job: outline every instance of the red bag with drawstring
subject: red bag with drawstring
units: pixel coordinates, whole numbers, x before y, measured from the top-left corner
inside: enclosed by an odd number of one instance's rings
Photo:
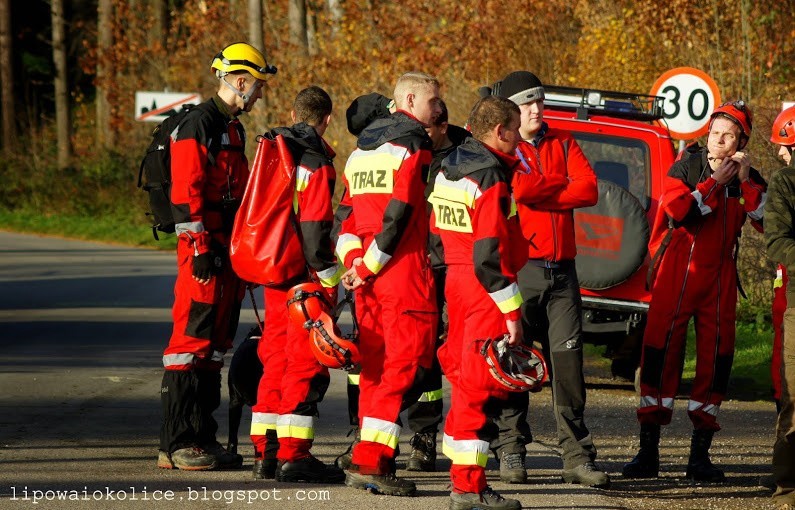
[[[234,222],[229,251],[232,267],[239,277],[246,281],[267,286],[274,286],[285,283],[301,275],[305,270],[305,262],[297,226],[297,219],[293,210],[293,199],[295,191],[295,163],[282,135],[278,135],[272,140],[261,136],[257,138],[258,145],[246,189]]]

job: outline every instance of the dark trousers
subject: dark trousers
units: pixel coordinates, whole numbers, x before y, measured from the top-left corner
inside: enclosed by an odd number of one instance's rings
[[[518,273],[518,282],[522,296],[525,301],[522,308],[525,342],[529,344],[535,341],[541,342],[551,375],[553,403],[559,445],[562,450],[563,469],[570,469],[595,459],[597,452],[584,420],[586,397],[583,370],[582,334],[581,313],[582,305],[575,265],[571,262],[563,262],[556,268],[540,267],[530,260]],[[496,422],[500,430],[500,437],[489,445],[499,459],[502,453],[525,453],[525,445],[532,440],[527,420],[528,394],[517,394],[508,400]]]
[[[160,449],[172,453],[177,450],[186,447],[211,445],[215,442],[218,425],[212,413],[220,406],[221,396],[221,375],[219,370],[195,370],[165,370],[161,387],[161,403],[163,416],[160,435]]]
[[[795,308],[788,307],[784,315],[783,325],[784,331],[781,355],[781,410],[778,415],[775,441],[772,460],[773,476],[777,486],[773,499],[776,505],[790,504],[795,506],[795,363],[790,362],[795,358]]]

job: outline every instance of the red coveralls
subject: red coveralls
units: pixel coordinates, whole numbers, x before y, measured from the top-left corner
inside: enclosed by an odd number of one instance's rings
[[[428,229],[424,192],[429,165],[432,159],[431,142],[421,123],[406,112],[399,111],[389,117],[372,123],[360,134],[356,149],[348,159],[343,178],[347,189],[339,206],[343,209],[340,233],[336,248],[339,257],[349,268],[356,257],[363,257],[363,263],[357,267],[358,276],[369,281],[355,292],[361,360],[359,409],[361,440],[354,448],[352,461],[362,474],[382,475],[394,472],[392,461],[401,430],[397,420],[405,399],[407,405],[414,403],[419,395],[407,396],[418,375],[418,370],[431,368],[437,316],[434,281],[427,253]]]
[[[781,398],[781,363],[783,331],[783,320],[787,305],[787,294],[788,278],[786,268],[784,265],[778,263],[776,277],[774,283],[774,295],[772,305],[772,324],[774,332],[774,340],[772,353],[771,370],[771,375],[773,387],[774,399],[778,404]]]
[[[652,288],[652,296],[643,343],[641,378],[641,401],[637,412],[639,423],[667,425],[671,421],[674,401],[681,380],[687,325],[691,317],[695,318],[697,354],[696,373],[688,406],[688,414],[696,429],[720,430],[717,414],[726,392],[734,353],[737,286],[736,250],[742,226],[748,215],[756,224],[762,218],[766,183],[755,169],[751,169],[749,181],[729,186],[720,185],[711,177],[707,159],[707,148],[675,163],[666,177],[663,195],[650,242],[652,257],[668,229],[668,217],[673,221],[669,244],[662,254]]]
[[[255,459],[271,457],[278,447],[278,460],[287,462],[309,457],[314,435],[314,418],[317,413],[317,404],[322,401],[329,384],[329,370],[319,363],[309,348],[309,335],[306,329],[288,319],[287,294],[294,282],[289,285],[264,288],[266,336],[258,345],[258,355],[263,365],[263,375],[258,386],[257,403],[252,409],[251,439],[255,447]],[[331,295],[335,292],[341,274],[333,252],[330,235],[333,220],[332,199],[336,176],[332,161],[334,152],[317,133],[314,128],[303,122],[288,128],[278,128],[272,131],[272,136],[282,134],[297,164],[294,208],[300,227],[304,257],[308,267]]]
[[[516,273],[525,263],[527,247],[519,226],[509,184],[512,171],[520,162],[515,156],[497,152],[471,137],[444,160],[429,200],[433,206],[432,222],[442,239],[448,271],[445,294],[448,307],[449,326],[447,339],[438,352],[440,364],[452,387],[451,406],[445,422],[443,451],[452,461],[450,473],[453,490],[460,493],[481,493],[486,487],[485,469],[491,440],[497,437],[498,429],[488,416],[497,410],[487,411],[487,407],[507,398],[508,390],[492,377],[480,350],[486,338],[498,339],[507,333],[506,320],[520,320],[522,299],[516,280]],[[466,367],[466,377],[461,377],[462,367]]]
[[[238,324],[240,307],[246,287],[233,272],[227,256],[228,243],[235,215],[248,179],[248,164],[245,154],[245,129],[217,97],[207,101],[215,106],[209,113],[199,109],[188,115],[171,142],[172,179],[171,200],[178,238],[177,250],[178,270],[174,289],[175,299],[172,311],[173,331],[163,357],[165,371],[161,396],[164,418],[161,434],[161,449],[170,453],[180,448],[213,443],[217,429],[212,413],[220,404],[220,371],[223,365],[223,355],[232,345]],[[222,267],[206,286],[192,279],[193,257],[212,249],[223,261]]]

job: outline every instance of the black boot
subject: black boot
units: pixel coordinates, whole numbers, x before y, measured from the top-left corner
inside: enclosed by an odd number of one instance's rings
[[[709,452],[714,432],[710,430],[694,430],[691,441],[690,455],[686,473],[686,477],[691,480],[697,482],[708,482],[717,483],[725,481],[725,476],[723,471],[717,467],[710,461]]]
[[[423,433],[421,434],[416,434],[411,438],[410,443],[412,447],[412,452],[406,464],[406,471],[416,471],[435,472],[435,467],[437,454],[436,449],[436,433]]]
[[[640,431],[640,448],[636,456],[628,463],[623,466],[622,473],[625,478],[656,478],[659,474],[659,455],[660,425],[656,424],[642,424]]]

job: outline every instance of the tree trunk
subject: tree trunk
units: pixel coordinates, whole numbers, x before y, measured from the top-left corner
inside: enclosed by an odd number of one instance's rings
[[[152,11],[154,22],[152,28],[152,36],[154,41],[160,43],[161,47],[165,48],[167,45],[169,25],[169,15],[168,0],[152,0]]]
[[[340,27],[342,20],[344,12],[341,4],[341,0],[327,0],[327,2],[331,23],[331,36],[336,37],[340,31]]]
[[[112,44],[111,20],[112,0],[99,0],[97,13],[98,31],[98,54],[96,74],[96,141],[98,145],[107,149],[113,147],[115,140],[115,136],[111,122],[111,110],[107,95],[108,84],[114,82],[109,75],[110,70],[105,57]]]
[[[268,60],[268,56],[265,51],[263,28],[263,19],[262,0],[248,0],[248,20],[249,24],[248,28],[249,36],[249,41],[253,46],[261,51]]]
[[[11,22],[11,6],[9,0],[0,0],[0,112],[2,112],[2,125],[0,141],[0,147],[5,151],[11,151],[15,144],[16,136],[14,95],[13,87],[14,83],[12,53]]]
[[[55,75],[54,79],[57,137],[58,169],[65,169],[69,165],[72,158],[72,154],[68,89],[68,80],[66,68],[67,58],[65,44],[65,30],[63,12],[63,0],[52,0],[51,5],[53,58],[55,66]]]
[[[288,15],[290,43],[298,47],[303,54],[308,54],[307,23],[307,12],[305,0],[290,0],[289,3]]]

